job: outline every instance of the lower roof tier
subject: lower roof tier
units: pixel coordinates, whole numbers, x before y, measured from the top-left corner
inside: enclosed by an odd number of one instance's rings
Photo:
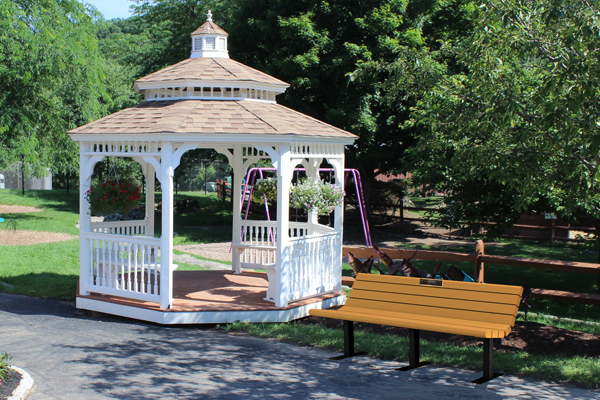
[[[110,115],[70,131],[70,135],[92,134],[97,135],[158,134],[188,134],[192,133],[203,134],[241,134],[264,135],[295,135],[326,138],[347,139],[351,142],[357,139],[355,135],[281,105],[274,103],[247,101],[175,100],[177,101],[158,101],[146,102]]]

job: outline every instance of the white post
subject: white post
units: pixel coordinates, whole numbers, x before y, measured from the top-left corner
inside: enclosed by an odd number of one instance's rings
[[[162,212],[161,251],[160,290],[160,308],[167,310],[172,304],[172,297],[173,291],[172,282],[173,270],[172,272],[173,244],[173,171],[173,146],[171,142],[163,141],[161,149],[161,166]]]
[[[317,159],[310,159],[308,165],[305,165],[306,172],[307,178],[311,178],[313,179],[320,180],[319,167],[322,162],[322,157]],[[308,229],[307,235],[313,234],[315,230],[314,227],[318,222],[318,216],[317,212],[313,210],[308,215],[307,221]]]
[[[90,144],[86,142],[80,142],[80,183],[79,202],[80,218],[79,225],[80,237],[79,242],[80,246],[80,271],[79,276],[80,294],[85,295],[90,295],[89,291],[84,290],[90,283],[90,269],[93,267],[90,255],[90,249],[89,242],[85,234],[91,232],[91,215],[89,202],[85,198],[86,192],[91,188],[91,173],[86,173],[92,169],[88,168],[88,163],[91,162],[91,157],[83,154],[90,150]]]
[[[291,277],[290,264],[289,217],[289,201],[290,185],[294,170],[294,166],[291,163],[291,150],[289,145],[282,145],[280,149],[280,154],[277,166],[278,189],[277,210],[277,227],[276,250],[277,265],[276,266],[276,278],[275,287],[279,289],[275,296],[274,300],[277,307],[287,307],[290,295],[290,281]]]
[[[241,187],[245,172],[243,169],[243,153],[241,144],[237,143],[234,147],[233,158],[233,165],[231,165],[233,170],[232,191],[233,220],[232,239],[233,244],[240,242],[241,234],[241,203],[242,199],[241,194]],[[241,250],[237,248],[232,248],[232,269],[235,274],[241,274],[240,256]]]
[[[146,200],[145,204],[146,214],[146,236],[150,237],[154,237],[155,213],[154,206],[155,208],[155,176],[156,172],[153,165],[149,163],[146,163]]]
[[[343,240],[343,223],[344,209],[343,204],[335,207],[334,216],[334,229],[339,234],[339,238],[334,250],[334,272],[339,279],[339,280],[336,284],[335,290],[341,291],[342,260],[343,256],[342,254]],[[344,176],[345,173],[344,168],[344,158],[342,152],[342,157],[338,159],[327,160],[334,167],[335,181],[336,185],[345,190],[344,185],[345,181]]]

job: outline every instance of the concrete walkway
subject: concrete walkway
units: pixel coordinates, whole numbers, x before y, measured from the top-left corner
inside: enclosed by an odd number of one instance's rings
[[[29,399],[91,400],[98,399],[365,399],[373,400],[394,399],[600,399],[600,393],[540,381],[526,380],[512,376],[503,376],[485,385],[474,385],[469,382],[481,375],[474,372],[430,366],[407,372],[399,372],[394,369],[404,364],[363,357],[338,361],[328,360],[335,353],[238,334],[229,334],[206,327],[164,327],[109,317],[86,317],[78,314],[72,306],[59,302],[0,293],[0,350],[14,356],[13,364],[28,371],[36,383]]]

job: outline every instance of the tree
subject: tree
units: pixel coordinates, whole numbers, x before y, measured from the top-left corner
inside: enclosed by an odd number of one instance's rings
[[[102,55],[98,52],[93,20],[82,4],[75,0],[0,0],[0,164],[4,166],[19,159],[23,153],[26,161],[39,167],[50,167],[60,172],[75,171],[77,163],[77,145],[65,134],[69,130],[104,116],[110,103]]]
[[[442,1],[371,0],[351,2],[340,0],[325,1],[307,0],[295,1],[273,0],[240,0],[235,3],[230,21],[224,26],[231,36],[230,51],[238,60],[289,82],[291,86],[284,95],[279,96],[279,102],[292,108],[359,135],[357,142],[348,152],[347,165],[360,168],[368,205],[371,183],[377,173],[406,170],[405,151],[412,146],[414,128],[404,125],[414,101],[405,91],[392,98],[387,95],[389,70],[380,66],[388,65],[405,56],[407,49],[425,49],[436,44],[438,39],[452,37],[469,26],[465,21],[470,11],[466,6],[472,2],[456,0]]]
[[[431,62],[431,53],[415,56],[412,63],[405,63],[403,73],[418,75],[421,84],[417,86],[420,99],[415,108],[413,125],[422,128],[415,156],[421,181],[446,191],[458,202],[469,198],[479,217],[493,217],[500,202],[506,210],[525,211],[537,206],[568,216],[584,211],[600,219],[599,127],[600,33],[600,13],[596,2],[557,0],[542,2],[531,0],[485,0],[478,10],[472,34],[459,41],[446,43],[440,52],[457,61],[454,71],[448,63]],[[402,90],[406,90],[406,83],[399,77],[395,82]],[[504,214],[505,223],[514,218],[514,214]],[[455,218],[467,218],[467,213],[463,212]],[[474,192],[480,192],[480,198],[475,200]],[[401,73],[396,65],[394,77]]]

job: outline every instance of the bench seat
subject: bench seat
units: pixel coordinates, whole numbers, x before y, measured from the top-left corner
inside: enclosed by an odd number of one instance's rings
[[[502,338],[509,334],[512,329],[510,325],[466,320],[459,321],[451,318],[438,317],[374,310],[357,309],[350,307],[344,307],[344,310],[314,310],[310,315],[358,322],[392,326],[410,329],[415,329],[483,338]]]
[[[345,305],[338,310],[310,310],[309,315],[344,320],[344,357],[354,356],[353,323],[358,322],[400,327],[409,329],[409,339],[410,347],[409,366],[402,369],[407,370],[424,364],[418,361],[419,334],[420,330],[477,337],[484,339],[484,377],[473,382],[482,383],[495,377],[492,364],[493,350],[492,339],[502,338],[510,333],[514,325],[522,294],[523,287],[429,279],[359,273]]]

